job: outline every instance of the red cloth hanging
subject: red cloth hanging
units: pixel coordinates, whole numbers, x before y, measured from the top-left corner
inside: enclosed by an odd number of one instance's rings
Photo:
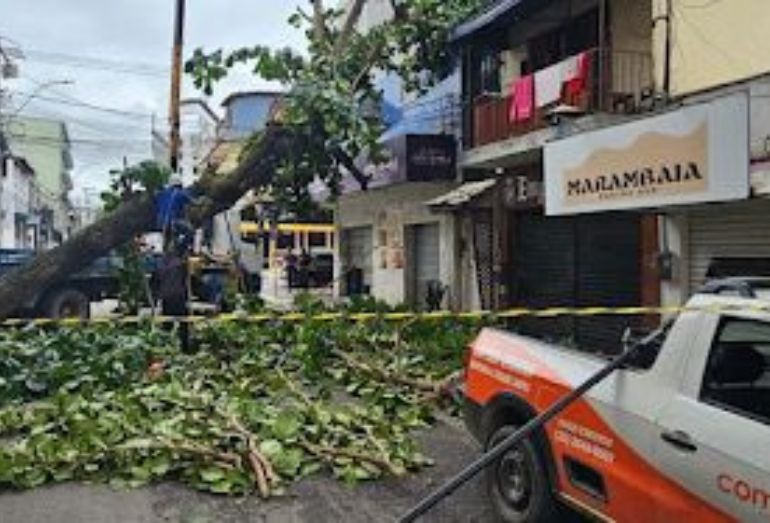
[[[592,62],[590,52],[586,51],[577,56],[577,67],[575,71],[575,75],[564,82],[562,92],[564,102],[569,104],[576,105],[576,102],[580,100],[582,94],[586,92],[588,88]]]
[[[531,119],[534,115],[534,110],[535,98],[534,93],[535,87],[533,75],[528,75],[512,81],[510,90],[509,123],[517,123]]]

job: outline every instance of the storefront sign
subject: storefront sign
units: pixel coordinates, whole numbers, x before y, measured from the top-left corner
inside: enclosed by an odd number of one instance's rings
[[[695,105],[623,125],[585,133],[548,144],[545,149],[546,214],[561,215],[743,199],[749,196],[748,117],[748,99],[742,94],[718,99],[709,103]]]
[[[510,209],[516,210],[521,209],[528,209],[542,206],[544,199],[544,185],[541,179],[535,174],[520,174],[522,175],[508,176],[502,180],[503,200],[506,206]]]
[[[414,182],[451,181],[456,180],[457,150],[456,138],[452,135],[409,135],[396,136],[383,143],[385,151],[385,160],[375,164],[365,157],[357,159],[357,167],[370,179],[368,189],[384,187],[398,183]],[[361,191],[360,183],[348,174],[341,182],[341,190],[343,194]]]
[[[407,135],[406,152],[407,177],[408,181],[429,181],[452,180],[456,179],[456,169],[457,147],[454,135]]]

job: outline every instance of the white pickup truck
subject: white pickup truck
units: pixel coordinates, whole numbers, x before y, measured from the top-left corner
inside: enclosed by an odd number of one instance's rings
[[[634,522],[718,522],[727,521],[770,522],[770,299],[770,280],[745,279],[721,282],[691,299],[687,309],[648,340],[636,361],[608,377],[519,446],[502,455],[486,472],[489,496],[503,522],[559,521],[557,498],[603,521]],[[479,441],[489,449],[601,369],[608,360],[493,329],[484,329],[470,347],[465,370],[466,422]]]

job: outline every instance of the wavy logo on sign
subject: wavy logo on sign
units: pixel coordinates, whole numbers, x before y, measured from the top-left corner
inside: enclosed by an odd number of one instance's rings
[[[593,152],[581,166],[567,171],[564,183],[564,202],[569,205],[581,205],[610,200],[642,200],[647,197],[696,193],[708,189],[708,128],[705,122],[690,133],[682,136],[677,136],[656,132],[643,133],[628,147],[621,149],[604,148]]]

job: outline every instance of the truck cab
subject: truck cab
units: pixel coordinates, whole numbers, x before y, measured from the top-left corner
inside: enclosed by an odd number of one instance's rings
[[[117,273],[122,264],[122,259],[114,253],[97,259],[82,270],[58,284],[45,289],[26,302],[18,304],[18,308],[14,311],[13,316],[26,318],[31,317],[42,317],[55,319],[71,317],[88,318],[90,314],[90,302],[117,296],[119,286]],[[0,249],[0,276],[28,262],[37,255],[36,251],[24,249]]]
[[[503,521],[550,521],[557,517],[558,499],[601,520],[622,522],[725,521],[770,521],[770,280],[740,279],[713,283],[694,297],[679,316],[648,338],[637,361],[609,376],[521,445],[507,452],[486,471],[489,496]],[[488,328],[471,344],[464,387],[467,400],[466,421],[481,444],[490,447],[587,380],[607,363],[606,359]]]

